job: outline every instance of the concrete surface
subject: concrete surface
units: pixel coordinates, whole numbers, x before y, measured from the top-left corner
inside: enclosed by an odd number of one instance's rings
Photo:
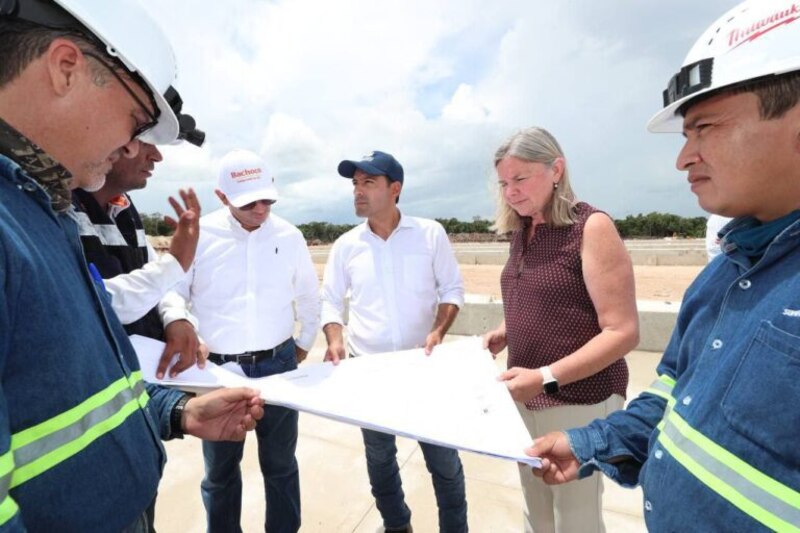
[[[301,413],[297,455],[300,467],[302,499],[302,532],[337,533],[373,533],[382,531],[381,521],[370,492],[360,432],[356,427]],[[478,533],[521,532],[523,503],[515,463],[469,453],[461,452],[466,479],[470,529]],[[204,474],[200,440],[189,437],[166,443],[169,458],[159,491],[155,524],[161,533],[205,531],[205,515],[198,486]],[[437,514],[431,481],[416,441],[400,438],[398,442],[398,458],[408,503],[413,513],[412,523],[417,533],[437,532]],[[607,531],[617,533],[634,533],[646,531],[642,517],[642,499],[640,490],[626,490],[607,480],[604,498],[604,513]],[[255,437],[251,434],[247,438],[242,466],[243,482],[242,528],[246,532],[262,531],[265,508],[264,490],[257,459]],[[653,381],[660,354],[636,351],[627,357],[631,372],[628,398],[635,397]],[[324,339],[320,334],[307,362],[320,362],[324,355]],[[497,359],[498,372],[505,368],[505,353]]]

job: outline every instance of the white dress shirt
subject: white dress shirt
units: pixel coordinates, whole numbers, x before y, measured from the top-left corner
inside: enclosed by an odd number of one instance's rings
[[[439,304],[452,304],[462,307],[464,298],[463,283],[453,251],[443,227],[436,221],[401,215],[399,225],[386,241],[373,233],[366,222],[354,228],[339,238],[332,247],[325,270],[322,292],[322,324],[335,323],[343,324],[345,294],[350,291],[349,314],[347,329],[349,349],[356,355],[402,350],[424,345],[427,334],[431,331]]]
[[[176,292],[190,301],[191,310],[200,322],[199,333],[212,353],[235,354],[272,348],[294,335],[295,311],[301,328],[295,343],[306,351],[312,347],[319,325],[319,300],[317,276],[302,233],[294,226],[272,213],[260,227],[250,232],[244,229],[226,207],[201,217],[201,231],[194,263],[183,282],[176,287]],[[165,311],[179,307],[182,302],[172,300],[161,308]]]
[[[173,287],[183,279],[185,275],[183,269],[177,259],[168,252],[159,257],[154,248],[147,242],[148,254],[148,263],[139,269],[104,280],[106,290],[111,296],[112,307],[123,324],[129,324],[141,318],[154,307],[160,303]],[[161,316],[164,327],[176,320],[188,320],[196,329],[198,325],[196,318],[186,311],[173,310]]]

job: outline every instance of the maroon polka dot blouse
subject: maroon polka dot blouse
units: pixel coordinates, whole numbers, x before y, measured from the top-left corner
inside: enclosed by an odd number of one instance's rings
[[[514,232],[511,237],[510,256],[500,276],[508,345],[508,367],[538,368],[550,364],[574,352],[600,332],[597,315],[583,279],[580,250],[585,222],[590,215],[600,211],[581,201],[576,205],[577,222],[569,226],[553,227],[548,224],[537,224],[531,242],[525,243],[525,228]],[[528,409],[537,410],[560,405],[579,404],[586,405],[602,402],[615,393],[624,397],[628,381],[628,368],[624,359],[620,359],[593,376],[561,387],[559,393],[554,395],[541,394],[526,403]]]

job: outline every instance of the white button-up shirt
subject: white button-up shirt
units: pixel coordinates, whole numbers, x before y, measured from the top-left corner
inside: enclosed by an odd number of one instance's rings
[[[296,227],[272,213],[261,227],[248,233],[225,207],[202,217],[200,223],[201,231],[194,263],[184,281],[175,289],[182,297],[190,300],[192,313],[199,319],[199,333],[212,353],[233,354],[272,348],[294,335],[295,314],[301,326],[296,344],[307,351],[312,347],[319,325],[319,308],[318,279],[304,238]]]
[[[401,215],[399,225],[386,241],[373,233],[366,222],[339,237],[332,247],[325,270],[322,292],[322,324],[335,323],[343,324],[344,303],[346,294],[350,291],[349,312],[347,328],[349,347],[352,353],[359,355],[407,349],[422,346],[433,325],[438,304],[452,304],[462,307],[464,298],[463,283],[453,251],[443,227],[435,221]]]

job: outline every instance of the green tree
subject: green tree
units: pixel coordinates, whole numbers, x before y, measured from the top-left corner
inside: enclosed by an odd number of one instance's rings
[[[157,236],[171,236],[175,231],[166,223],[162,214],[158,213],[151,214],[142,214],[141,216],[146,235]]]

